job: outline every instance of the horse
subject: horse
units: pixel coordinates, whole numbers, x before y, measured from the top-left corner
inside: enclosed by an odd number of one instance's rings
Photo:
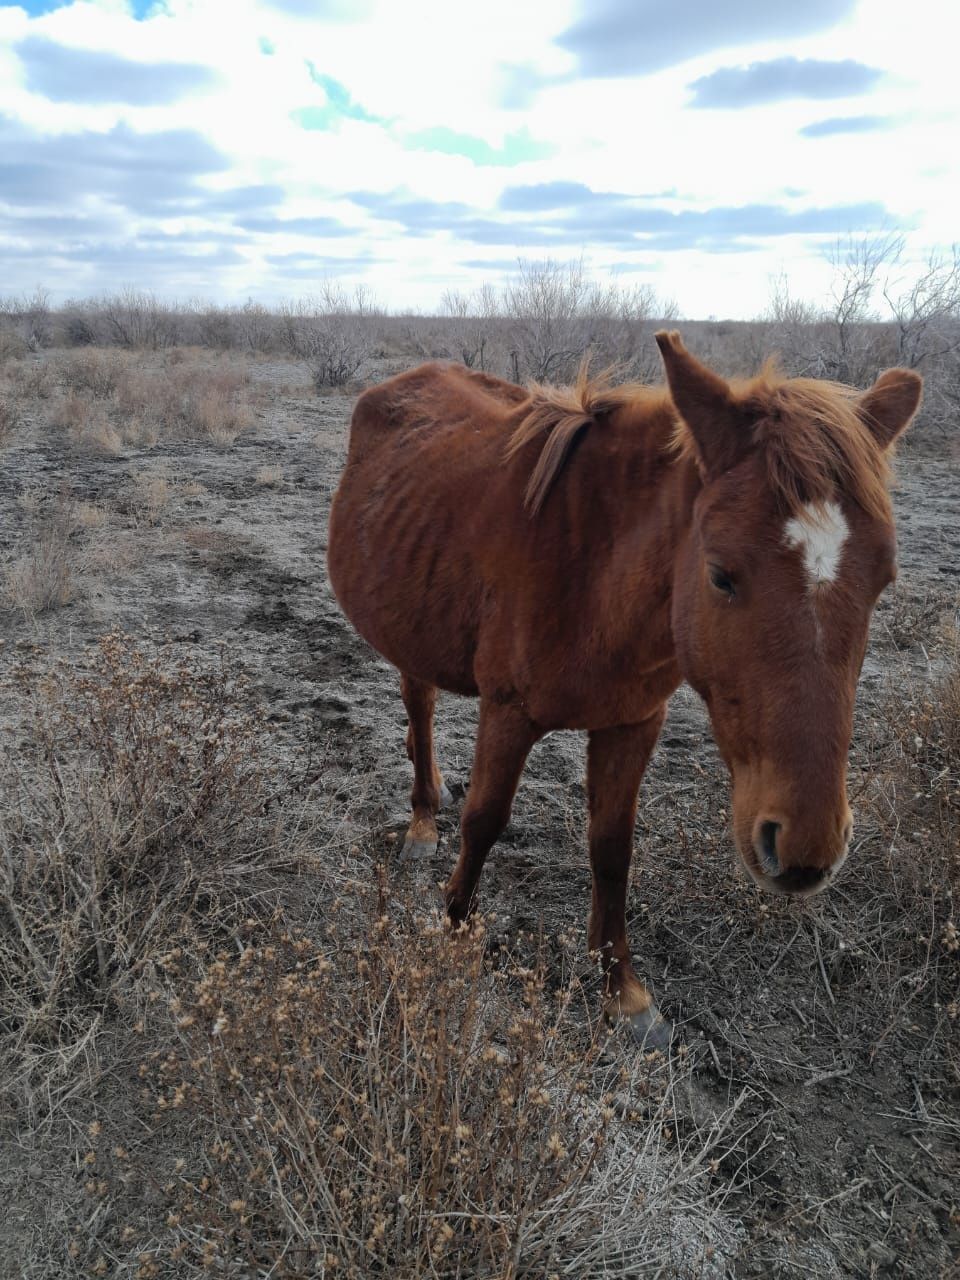
[[[602,964],[604,1015],[626,1024],[644,1046],[667,1049],[673,1030],[632,966],[625,915],[638,792],[673,693],[684,680],[702,697],[732,784],[733,841],[748,875],[766,891],[798,897],[821,891],[837,876],[853,832],[845,778],[856,690],[875,602],[895,576],[895,531],[889,494],[891,449],[920,406],[922,379],[909,369],[888,369],[864,392],[826,381],[784,376],[772,360],[754,377],[729,381],[694,358],[675,331],[656,333],[667,385],[623,384],[582,369],[573,388],[521,387],[457,364],[425,363],[361,393],[352,416],[347,460],[331,511],[327,565],[335,596],[357,632],[398,670],[408,721],[406,744],[414,775],[405,854],[421,858],[437,849],[436,813],[450,799],[433,752],[433,720],[437,689],[480,698],[472,774],[461,817],[459,857],[445,889],[446,911],[455,925],[471,914],[484,860],[506,825],[528,752],[547,732],[585,730],[592,899],[587,942]]]

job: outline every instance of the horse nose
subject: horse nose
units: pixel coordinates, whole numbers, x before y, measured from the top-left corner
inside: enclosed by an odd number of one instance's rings
[[[773,877],[779,876],[781,869],[777,848],[778,836],[781,830],[781,824],[772,820],[758,819],[754,831],[754,847],[762,870],[767,874]]]
[[[827,869],[813,866],[794,866],[773,877],[774,882],[779,890],[788,894],[798,894],[812,891],[823,881],[828,874]]]

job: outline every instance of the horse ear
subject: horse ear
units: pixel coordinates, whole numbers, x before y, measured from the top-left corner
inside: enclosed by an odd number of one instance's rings
[[[669,389],[676,409],[688,427],[707,476],[718,475],[735,463],[746,441],[743,425],[743,413],[735,403],[728,382],[695,359],[684,346],[677,331],[656,332],[655,337],[663,359]]]
[[[894,368],[882,373],[871,388],[862,395],[858,402],[858,410],[865,424],[883,449],[888,449],[909,425],[920,405],[922,393],[922,378],[915,372],[901,368]]]

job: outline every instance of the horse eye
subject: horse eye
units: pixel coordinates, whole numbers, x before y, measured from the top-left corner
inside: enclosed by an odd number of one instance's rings
[[[714,588],[729,597],[735,596],[735,585],[730,575],[718,568],[711,566],[710,571],[710,581]]]

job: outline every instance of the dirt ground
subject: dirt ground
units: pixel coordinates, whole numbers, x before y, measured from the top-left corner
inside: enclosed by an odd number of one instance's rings
[[[946,661],[960,601],[960,463],[906,452],[898,465],[899,582],[878,610],[861,686],[850,776],[858,830],[847,871],[835,890],[808,903],[763,899],[735,867],[727,825],[728,789],[702,705],[686,688],[677,693],[642,792],[628,924],[635,957],[697,1063],[695,1106],[719,1110],[746,1085],[754,1130],[737,1167],[716,1171],[737,1183],[725,1211],[742,1222],[742,1241],[725,1274],[738,1277],[960,1276],[960,1116],[956,1071],[959,1025],[946,1008],[950,983],[957,1000],[958,953],[946,953],[901,905],[929,902],[930,920],[942,918],[948,891],[924,863],[931,832],[916,797],[891,793],[887,770],[899,706],[905,715]],[[8,563],[23,553],[44,510],[64,497],[98,506],[107,520],[74,538],[88,550],[71,603],[33,618],[10,606],[0,613],[4,662],[31,647],[73,659],[108,629],[208,655],[222,649],[240,662],[274,729],[271,749],[304,763],[323,757],[319,786],[343,822],[344,839],[371,842],[390,860],[405,829],[410,770],[403,748],[405,721],[396,674],[353,633],[331,594],[325,568],[327,514],[344,457],[352,397],[315,394],[301,366],[260,359],[250,365],[256,396],[256,426],[227,447],[172,440],[107,456],[74,447],[28,412],[0,467],[0,551]],[[584,740],[574,733],[550,735],[531,755],[509,828],[489,859],[480,893],[505,934],[527,929],[550,936],[586,918],[590,885],[584,842]],[[5,1275],[27,1274],[23,1256],[39,1208],[59,1196],[61,1181],[44,1138],[15,1125],[0,1183],[7,1197]],[[442,696],[437,715],[438,757],[459,805],[469,775],[476,710],[471,701]],[[427,865],[392,867],[392,874],[433,896],[455,857],[457,814],[442,815],[440,851]],[[163,500],[145,512],[143,494],[159,475]]]

